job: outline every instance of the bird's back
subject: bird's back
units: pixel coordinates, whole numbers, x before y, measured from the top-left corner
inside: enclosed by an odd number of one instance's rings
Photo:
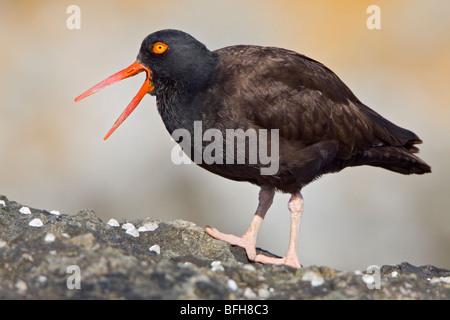
[[[302,187],[322,174],[338,171],[348,166],[368,165],[380,167],[404,174],[430,172],[430,166],[414,155],[418,150],[415,145],[422,142],[417,135],[392,123],[359,101],[347,86],[329,69],[317,61],[292,51],[271,47],[247,46],[242,45],[223,48],[215,51],[219,58],[216,74],[206,95],[210,97],[207,101],[205,117],[211,126],[220,126],[224,129],[279,129],[279,170],[274,176],[258,176],[255,166],[245,167],[239,170],[217,166],[204,166],[209,170],[232,179],[249,181],[258,184],[268,184],[286,192]]]

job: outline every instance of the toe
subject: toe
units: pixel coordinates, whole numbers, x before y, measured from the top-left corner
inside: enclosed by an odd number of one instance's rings
[[[301,264],[300,263],[296,257],[293,257],[287,256],[283,258],[278,258],[270,257],[260,254],[258,254],[253,261],[256,262],[264,264],[268,264],[285,265],[290,266],[294,268],[301,268]]]
[[[222,241],[226,242],[232,245],[236,245],[242,247],[244,247],[244,245],[241,237],[233,236],[235,235],[227,234],[223,233],[216,229],[209,226],[206,226],[206,230],[207,234],[216,239]]]

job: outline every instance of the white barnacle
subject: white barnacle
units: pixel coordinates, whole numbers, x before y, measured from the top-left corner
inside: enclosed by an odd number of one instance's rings
[[[19,211],[21,213],[27,215],[31,214],[31,209],[30,211],[29,207],[24,206],[20,208]]]
[[[138,229],[139,232],[143,232],[152,231],[156,230],[158,228],[158,224],[153,222],[148,222],[146,223],[140,227]]]
[[[42,227],[43,225],[43,223],[41,219],[37,218],[34,219],[29,222],[29,226],[36,227]]]
[[[44,241],[48,243],[54,242],[56,238],[54,234],[52,233],[47,233],[45,237],[44,236]]]
[[[118,227],[120,226],[119,222],[115,219],[111,218],[107,223],[107,225],[114,227]]]
[[[152,246],[149,249],[149,251],[154,252],[158,254],[160,254],[161,250],[160,252],[160,246],[156,244]]]

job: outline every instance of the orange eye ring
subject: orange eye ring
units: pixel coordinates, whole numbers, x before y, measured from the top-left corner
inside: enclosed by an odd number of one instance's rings
[[[161,42],[158,42],[154,44],[153,48],[153,52],[157,54],[161,54],[165,52],[167,50],[168,46],[165,44]]]

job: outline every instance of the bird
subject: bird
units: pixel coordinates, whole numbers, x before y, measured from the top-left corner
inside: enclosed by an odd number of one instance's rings
[[[157,109],[167,130],[172,136],[180,130],[193,136],[199,123],[205,135],[208,129],[212,136],[196,143],[184,144],[186,137],[176,140],[191,159],[205,151],[211,141],[216,138],[214,151],[209,155],[222,161],[193,161],[198,165],[215,174],[231,180],[248,182],[260,188],[257,207],[247,231],[241,236],[224,233],[207,225],[205,232],[216,239],[244,249],[249,261],[301,268],[298,252],[298,239],[304,203],[302,191],[305,186],[324,175],[338,172],[348,167],[368,165],[385,169],[405,175],[431,173],[431,167],[416,155],[422,142],[416,134],[391,122],[361,102],[336,74],[320,62],[294,51],[277,47],[250,45],[233,45],[212,51],[188,33],[173,29],[165,29],[149,34],[142,42],[136,61],[127,68],[102,81],[76,98],[76,102],[120,80],[145,72],[146,77],[143,85],[104,138],[106,140],[132,112],[146,94],[156,97]],[[256,243],[259,230],[276,192],[291,194],[288,204],[291,224],[288,249],[284,257],[275,257],[257,253]],[[276,165],[270,174],[263,174],[263,169],[268,169],[268,163],[261,157],[251,157],[255,147],[250,145],[251,133],[256,134],[258,146],[269,146]],[[229,139],[221,139],[231,130],[243,133],[242,144],[230,144]]]

